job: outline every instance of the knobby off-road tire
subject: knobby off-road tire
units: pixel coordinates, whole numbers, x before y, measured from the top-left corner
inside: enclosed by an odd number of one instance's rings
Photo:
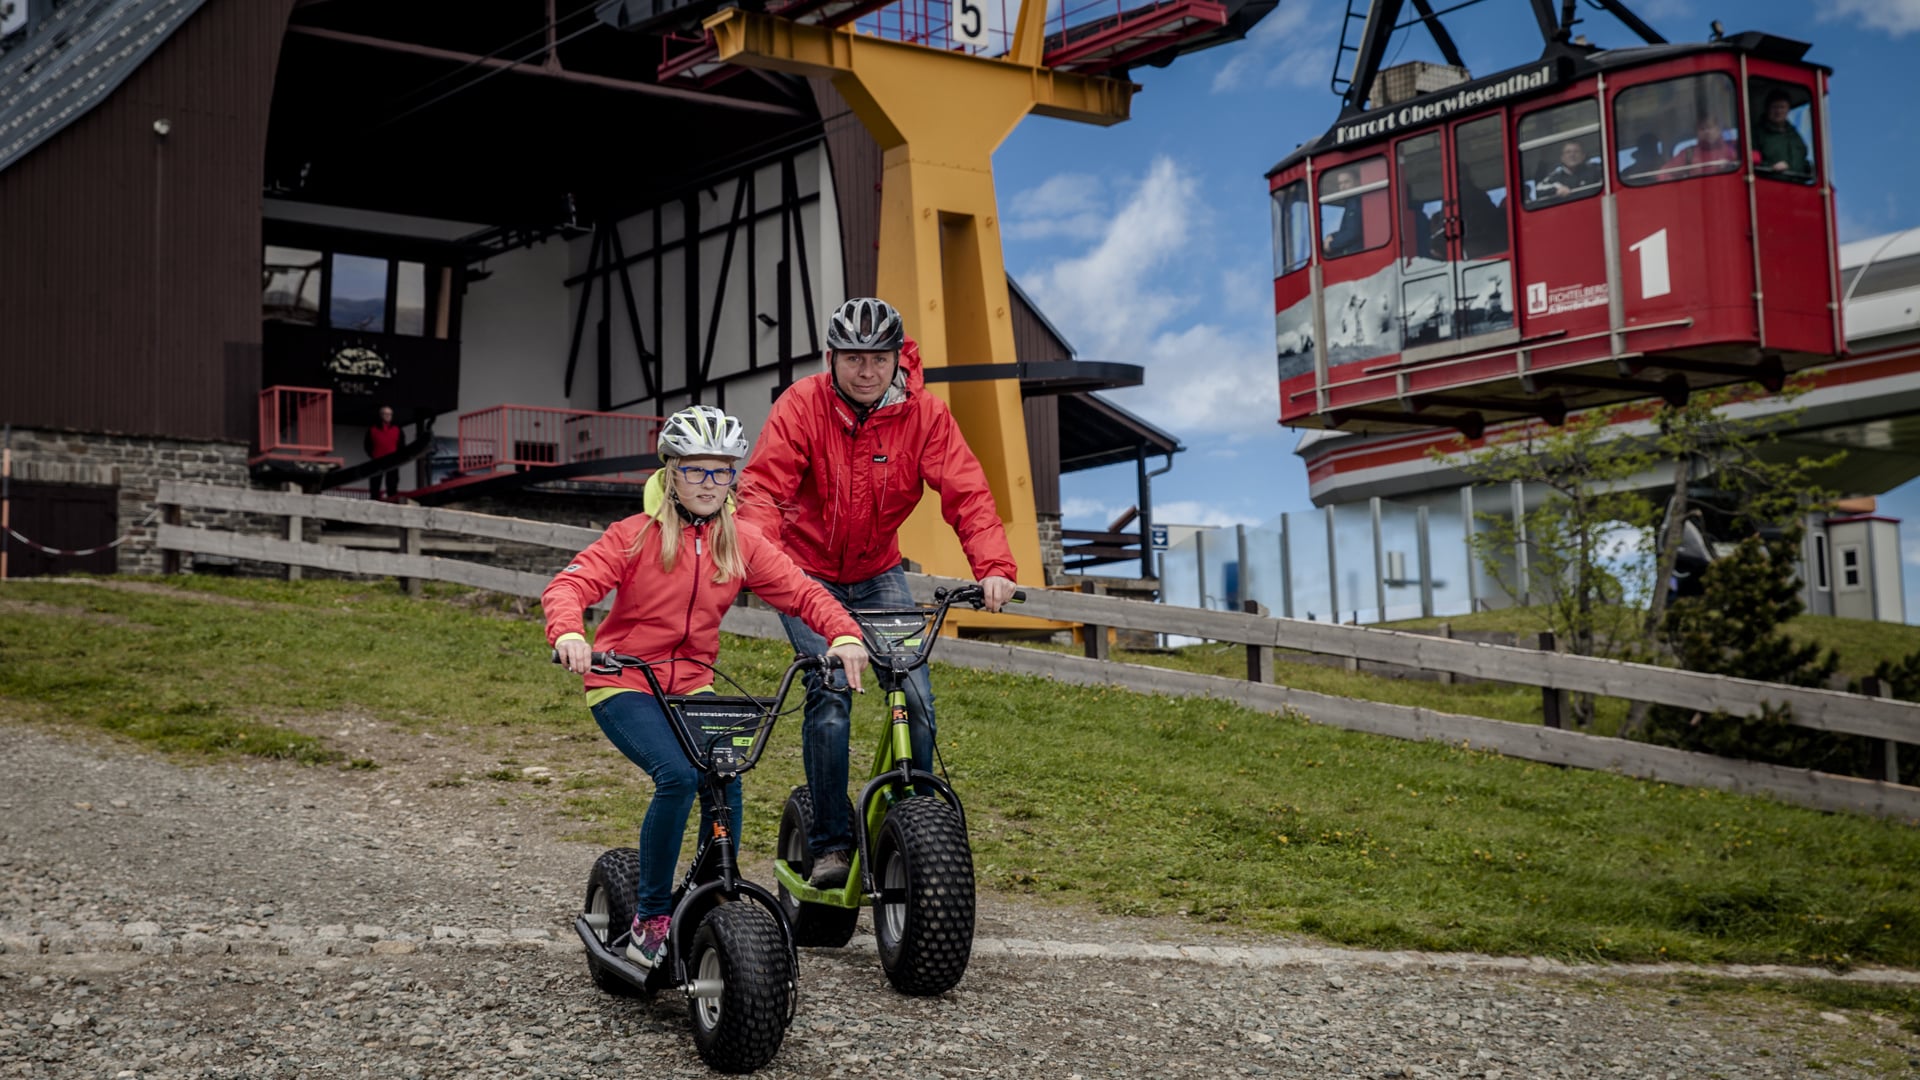
[[[610,947],[629,933],[633,916],[638,877],[639,855],[637,849],[611,849],[600,855],[591,870],[584,903],[585,913],[607,915],[607,924],[600,941]],[[588,968],[594,984],[602,992],[621,997],[649,997],[650,993],[629,983],[588,953]]]
[[[778,889],[778,898],[792,927],[795,944],[800,946],[837,948],[845,946],[854,934],[860,909],[797,901],[782,884]],[[810,877],[813,869],[813,858],[808,839],[814,820],[812,795],[808,786],[802,785],[793,789],[785,805],[778,834],[778,855],[803,877]]]
[[[975,916],[974,878],[968,839],[958,811],[940,799],[921,795],[896,804],[886,816],[878,842],[874,846],[875,880],[879,893],[874,902],[874,927],[883,968],[893,985],[906,994],[925,996],[943,993],[961,981],[970,958]]]
[[[718,981],[723,988],[717,998],[692,997],[689,1006],[696,1049],[709,1066],[722,1072],[739,1073],[754,1071],[771,1061],[780,1048],[792,1012],[795,970],[775,915],[760,905],[747,902],[720,904],[705,917],[693,939],[688,975],[702,984]]]

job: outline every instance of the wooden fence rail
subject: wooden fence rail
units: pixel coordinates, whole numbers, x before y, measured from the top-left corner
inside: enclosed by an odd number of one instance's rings
[[[1029,588],[1020,616],[1084,624],[1104,641],[1106,626],[1236,643],[1249,648],[1249,681],[969,641],[942,642],[941,660],[965,666],[1046,676],[1077,684],[1119,686],[1142,692],[1210,696],[1270,711],[1291,709],[1328,725],[1409,739],[1464,743],[1515,757],[1733,791],[1764,791],[1805,806],[1920,819],[1920,788],[1743,761],[1561,730],[1312,693],[1271,684],[1270,649],[1301,650],[1565,691],[1579,691],[1713,712],[1752,714],[1765,704],[1790,705],[1799,725],[1897,742],[1920,743],[1920,704],[1418,634],[1169,606],[1087,593]],[[474,513],[319,496],[167,483],[155,499],[171,522],[187,507],[449,532],[575,551],[599,537],[597,530]],[[537,597],[549,577],[445,557],[363,550],[168,524],[158,531],[162,551],[203,553],[348,573],[446,581],[522,597]],[[784,636],[771,613],[741,608],[728,612],[725,628],[759,638]],[[917,599],[929,600],[934,589],[967,582],[909,573],[909,585]]]

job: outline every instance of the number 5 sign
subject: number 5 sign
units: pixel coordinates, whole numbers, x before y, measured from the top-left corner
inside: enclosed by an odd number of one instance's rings
[[[986,21],[985,0],[951,0],[952,36],[955,42],[978,47],[986,47],[989,43]]]

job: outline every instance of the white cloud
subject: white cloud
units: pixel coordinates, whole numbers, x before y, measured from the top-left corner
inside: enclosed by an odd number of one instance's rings
[[[1237,271],[1217,266],[1223,246],[1207,236],[1208,220],[1197,180],[1169,158],[1161,157],[1105,223],[1103,234],[1084,253],[1062,257],[1021,278],[1041,307],[1089,359],[1138,364],[1147,369],[1145,386],[1112,394],[1115,402],[1176,433],[1213,437],[1271,432],[1278,414],[1271,326],[1271,297],[1252,285],[1257,269]],[[1193,262],[1206,267],[1202,273],[1185,272]]]
[[[1098,238],[1107,223],[1108,210],[1105,179],[1095,174],[1063,173],[1050,178],[1041,184],[1014,195],[1009,201],[1006,212],[1005,234],[1015,240],[1032,240],[1058,237],[1089,242]]]
[[[1155,522],[1206,527],[1221,527],[1244,523],[1246,519],[1214,504],[1191,500],[1177,500],[1164,502],[1156,501],[1154,508]]]
[[[1888,32],[1897,37],[1920,30],[1920,0],[1832,0],[1820,14],[1822,20],[1845,19],[1858,21],[1866,28]]]
[[[1332,52],[1332,32],[1337,24],[1333,19],[1314,19],[1315,5],[1308,0],[1283,4],[1260,21],[1242,43],[1229,47],[1234,54],[1215,74],[1211,88],[1214,93],[1226,93],[1256,85],[1305,87],[1323,84],[1330,73],[1326,59]]]
[[[1907,565],[1920,568],[1920,539],[1908,540],[1903,545],[1903,559]]]
[[[1076,496],[1069,496],[1062,499],[1061,512],[1063,526],[1070,528],[1103,529],[1124,511],[1127,507],[1110,505],[1101,500]]]

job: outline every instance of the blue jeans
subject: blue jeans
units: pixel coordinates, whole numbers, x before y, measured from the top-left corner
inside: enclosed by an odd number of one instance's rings
[[[656,787],[639,831],[639,877],[634,911],[642,918],[670,914],[674,872],[682,846],[684,831],[696,793],[701,797],[701,838],[704,845],[716,816],[708,792],[700,787],[701,774],[687,758],[670,727],[662,705],[649,693],[631,692],[617,694],[591,707],[594,717],[613,745],[649,775]],[[736,780],[727,785],[726,798],[731,809],[736,853],[743,821],[740,783]]]
[[[834,686],[844,686],[843,677],[833,671],[831,682],[816,671],[805,674],[806,696],[802,729],[804,770],[813,796],[814,820],[807,842],[813,856],[853,847],[853,827],[845,797],[848,788],[851,692]],[[846,584],[819,582],[848,609],[909,609],[915,607],[903,569],[897,567],[864,581]],[[914,670],[905,685],[914,762],[918,768],[931,771],[934,734],[933,696],[927,665]],[[829,644],[797,617],[782,615],[783,626],[797,654],[824,655]],[[871,686],[879,681],[870,669],[865,678]]]

